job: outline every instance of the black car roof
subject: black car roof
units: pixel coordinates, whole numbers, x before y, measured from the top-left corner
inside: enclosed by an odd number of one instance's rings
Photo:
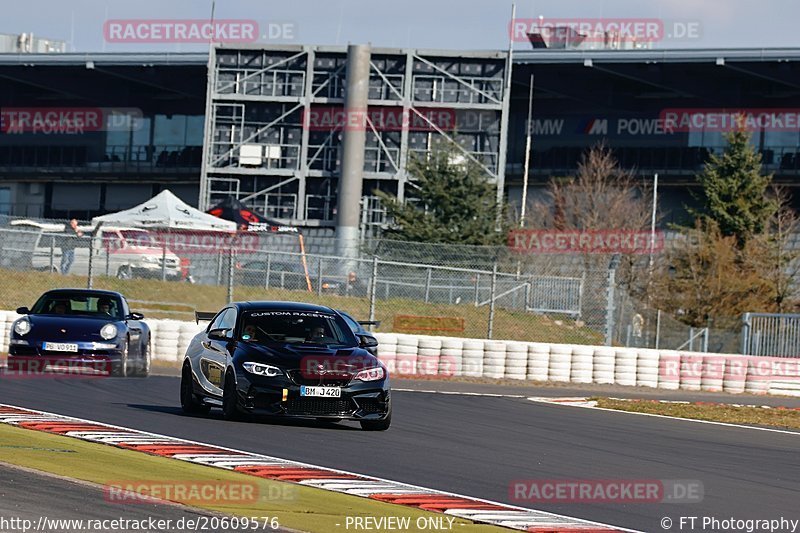
[[[46,291],[41,295],[50,294],[56,295],[68,293],[78,293],[90,295],[113,297],[117,297],[124,300],[124,297],[121,293],[114,291],[94,289],[70,288],[60,288]]]
[[[234,304],[242,311],[271,309],[305,311],[312,311],[330,313],[336,312],[329,307],[307,303],[280,301],[248,301],[246,302],[238,302]]]

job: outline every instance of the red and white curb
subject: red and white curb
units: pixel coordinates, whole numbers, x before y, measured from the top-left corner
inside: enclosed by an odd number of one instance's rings
[[[303,485],[444,514],[476,522],[536,533],[599,533],[635,531],[589,521],[421,487],[359,474],[161,435],[83,419],[8,405],[0,403],[0,422],[22,428],[66,436],[145,453],[238,472],[264,478]]]

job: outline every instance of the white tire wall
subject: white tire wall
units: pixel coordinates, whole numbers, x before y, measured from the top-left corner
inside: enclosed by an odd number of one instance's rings
[[[417,370],[418,337],[411,335],[398,335],[397,353],[396,358],[396,370],[398,375],[415,375]]]
[[[704,355],[703,360],[703,365],[701,375],[701,390],[711,392],[719,392],[723,391],[724,378],[726,357],[722,355]]]
[[[434,337],[420,337],[418,340],[418,348],[416,373],[423,376],[438,376],[439,363],[441,352],[441,339]]]
[[[659,350],[658,387],[669,390],[678,390],[680,386],[681,359],[679,351],[669,350]]]
[[[741,393],[745,392],[747,373],[747,357],[732,355],[726,358],[723,379],[723,391],[730,393]]]
[[[528,347],[526,343],[520,342],[506,342],[506,351],[505,370],[504,377],[511,379],[525,380],[527,376],[526,372],[528,361]]]
[[[637,349],[637,366],[636,385],[650,387],[654,388],[658,387],[659,365],[659,351],[652,349]]]
[[[570,369],[570,381],[574,383],[592,383],[593,377],[593,364],[594,348],[590,346],[575,345],[572,349]]]
[[[506,343],[497,341],[486,341],[484,345],[483,377],[498,379],[504,377],[506,361]]]
[[[571,373],[571,369],[572,347],[569,345],[555,344],[551,345],[548,372],[548,380],[558,382],[569,382]]]
[[[439,375],[443,377],[450,377],[462,375],[463,361],[463,339],[446,337],[442,341],[441,355],[439,361]]]
[[[614,384],[615,380],[615,369],[616,353],[614,348],[610,347],[593,347],[593,363],[592,382],[600,384]]]
[[[385,333],[375,333],[375,336],[378,341],[377,353],[379,358],[387,368],[388,373],[392,376],[397,373],[396,356],[397,358],[397,344],[398,340],[396,335]]]
[[[547,381],[549,372],[550,345],[543,343],[530,343],[528,346],[528,357],[527,372],[526,376],[528,380],[543,381]]]
[[[468,339],[463,342],[462,357],[462,375],[469,377],[481,377],[483,373],[484,343],[479,340]]]
[[[680,389],[684,390],[697,391],[701,390],[703,362],[703,355],[692,352],[680,352]]]
[[[617,348],[615,351],[615,385],[635,386],[637,377],[637,351],[633,348]]]

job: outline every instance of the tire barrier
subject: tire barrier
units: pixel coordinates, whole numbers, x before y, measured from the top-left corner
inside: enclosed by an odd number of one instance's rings
[[[599,346],[489,340],[390,333],[374,333],[378,341],[377,354],[392,375],[435,377],[445,378],[453,376],[497,378],[540,381],[609,384],[655,387],[671,390],[708,391],[722,391],[730,393],[773,394],[800,397],[800,358],[782,358]],[[152,359],[175,365],[181,361],[191,341],[205,327],[194,323],[167,319],[146,319],[151,332]],[[7,353],[13,322],[21,316],[13,311],[0,311],[0,352]]]

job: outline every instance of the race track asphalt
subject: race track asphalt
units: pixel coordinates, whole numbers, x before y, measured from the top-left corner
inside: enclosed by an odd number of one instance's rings
[[[659,521],[666,516],[673,519],[672,531],[678,531],[679,516],[751,519],[799,519],[800,483],[800,433],[789,434],[569,407],[537,404],[522,398],[451,395],[397,391],[393,393],[394,421],[387,432],[363,432],[354,424],[318,425],[312,422],[225,422],[214,409],[209,417],[184,416],[178,405],[178,378],[159,376],[142,379],[102,378],[93,379],[65,378],[4,379],[0,375],[0,403],[43,410],[385,478],[486,499],[495,500],[645,531],[663,531]],[[561,480],[565,479],[646,480],[697,480],[705,488],[702,502],[692,504],[662,503],[522,503],[511,500],[508,488],[514,480]]]

